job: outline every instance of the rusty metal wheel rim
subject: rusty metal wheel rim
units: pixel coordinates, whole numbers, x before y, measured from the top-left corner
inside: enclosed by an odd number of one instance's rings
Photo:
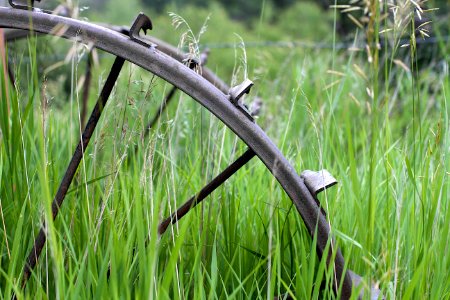
[[[261,128],[243,113],[239,106],[231,102],[229,96],[186,66],[154,47],[133,41],[130,37],[107,28],[81,21],[60,16],[53,15],[43,12],[0,7],[0,27],[28,30],[50,35],[56,35],[54,29],[58,26],[65,25],[65,31],[58,36],[67,39],[75,39],[81,43],[90,44],[117,57],[115,64],[120,65],[125,60],[137,65],[170,83],[191,97],[219,119],[249,146],[251,150],[262,161],[277,180],[293,202],[304,221],[310,234],[316,234],[318,255],[321,256],[330,241],[330,228],[325,216],[321,212],[312,193],[306,186],[304,181]],[[343,257],[339,250],[335,248],[335,256],[334,261],[328,252],[328,261],[333,263],[336,274],[336,286],[342,286],[341,298],[349,298],[352,290],[352,281],[350,275],[347,271]],[[55,205],[56,209],[55,218],[61,203]],[[33,25],[30,29],[30,20]],[[34,256],[32,250],[30,257]]]

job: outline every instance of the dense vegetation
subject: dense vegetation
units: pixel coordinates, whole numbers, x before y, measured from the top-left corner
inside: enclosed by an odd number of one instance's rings
[[[331,285],[333,273],[315,254],[315,241],[311,240],[295,207],[263,165],[255,158],[176,226],[159,238],[157,231],[158,222],[191,196],[246,149],[236,136],[190,98],[180,93],[146,139],[141,132],[171,86],[134,66],[126,64],[57,220],[51,221],[51,202],[80,135],[80,97],[87,47],[50,38],[38,38],[11,45],[10,52],[17,80],[14,88],[0,71],[0,282],[1,298],[9,299],[14,291],[21,298],[171,298],[233,298],[242,299],[267,298],[286,293],[298,299],[335,298]],[[364,276],[366,285],[375,284],[390,299],[450,299],[450,263],[448,238],[450,234],[449,182],[450,168],[449,93],[449,46],[443,33],[432,43],[422,43],[421,33],[413,28],[415,8],[413,2],[405,1],[404,12],[397,20],[382,20],[375,12],[365,25],[355,30],[349,44],[335,32],[342,8],[324,10],[311,2],[284,1],[289,9],[281,9],[276,1],[248,1],[248,5],[255,5],[255,16],[244,22],[234,20],[233,5],[226,11],[218,1],[203,6],[181,5],[181,1],[159,8],[146,8],[154,24],[153,34],[197,55],[207,47],[211,50],[207,65],[231,85],[250,77],[256,84],[246,101],[251,102],[256,95],[263,99],[262,113],[257,122],[275,142],[297,170],[327,168],[340,182],[321,197],[335,237],[351,269]],[[130,24],[142,5],[138,0],[125,2],[116,0],[95,8],[80,9],[80,17],[91,21]],[[47,222],[49,241],[25,292],[21,291],[20,278],[24,260],[43,219]],[[106,54],[98,53],[90,102],[91,108],[113,61]],[[427,51],[434,53],[432,59],[418,60]],[[366,9],[377,12],[378,0]]]

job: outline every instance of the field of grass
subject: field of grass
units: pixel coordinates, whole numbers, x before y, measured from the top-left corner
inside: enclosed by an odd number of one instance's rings
[[[40,41],[30,40],[15,48],[17,86],[12,86],[0,71],[0,299],[10,299],[13,292],[21,299],[87,298],[142,299],[244,299],[267,298],[287,293],[296,299],[334,299],[332,269],[316,256],[315,245],[292,202],[262,163],[256,157],[178,223],[161,236],[156,232],[159,223],[246,150],[246,146],[225,126],[189,97],[179,93],[146,139],[142,135],[144,127],[172,86],[126,62],[56,221],[51,219],[51,203],[80,136],[81,84],[86,56],[85,47],[70,43],[76,55],[68,56],[65,67],[68,72],[64,78],[49,71],[45,78],[39,65]],[[421,67],[393,54],[385,55],[375,47],[353,51],[333,49],[275,48],[250,48],[212,49],[209,67],[217,71],[227,83],[238,82],[247,76],[256,82],[246,103],[258,96],[263,100],[262,112],[257,122],[279,147],[298,172],[326,168],[340,183],[320,196],[337,243],[343,253],[349,268],[364,277],[365,287],[376,285],[388,299],[450,299],[450,213],[449,200],[450,152],[448,43],[443,42],[439,51],[445,59],[433,65]],[[22,267],[43,220],[46,224],[48,242],[25,291],[20,288]],[[90,104],[91,109],[113,61],[103,53],[94,72]],[[174,30],[169,16],[159,16],[164,29],[154,34],[176,43],[186,28],[186,23]],[[211,15],[204,42],[216,42],[213,38],[236,39],[234,33],[216,33],[224,17],[221,12],[214,12],[219,18],[218,24]],[[235,26],[244,43],[258,35],[258,29],[246,38],[245,27]],[[411,44],[408,53],[414,57],[417,53]],[[63,81],[69,90],[60,92]],[[48,38],[45,43],[52,44],[56,40]],[[372,41],[385,36],[375,34]],[[332,46],[334,33],[328,36]]]

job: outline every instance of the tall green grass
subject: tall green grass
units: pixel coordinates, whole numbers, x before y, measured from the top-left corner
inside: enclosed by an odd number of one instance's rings
[[[57,220],[51,221],[50,204],[80,135],[80,111],[79,80],[84,62],[74,55],[70,63],[71,89],[69,99],[61,99],[39,74],[35,41],[30,39],[25,50],[16,54],[15,73],[19,83],[14,88],[1,72],[0,133],[0,196],[1,200],[0,259],[0,298],[9,299],[14,292],[20,298],[171,298],[231,298],[235,299],[268,298],[287,293],[298,299],[334,299],[332,269],[316,256],[315,245],[291,201],[261,163],[254,159],[162,237],[157,234],[158,222],[177,208],[247,148],[219,122],[187,96],[178,94],[148,138],[141,137],[144,127],[171,86],[127,63],[96,130]],[[348,267],[364,277],[364,290],[371,284],[378,286],[388,299],[445,299],[450,297],[448,242],[450,224],[449,193],[449,85],[448,66],[443,71],[416,69],[413,59],[408,71],[378,53],[378,64],[368,64],[366,52],[336,52],[290,49],[282,61],[265,49],[247,65],[249,78],[258,78],[252,94],[264,97],[263,111],[257,122],[279,146],[297,170],[327,168],[339,181],[339,185],[320,196],[337,242],[347,261]],[[21,272],[33,239],[45,219],[49,240],[25,291],[20,288]],[[90,101],[93,106],[112,61],[104,58],[97,69]],[[73,44],[81,58],[84,54],[83,47]],[[22,57],[30,57],[29,63],[20,63]],[[242,50],[237,48],[238,66]],[[392,80],[381,72],[395,75]],[[272,75],[264,69],[278,70]],[[374,40],[384,38],[375,33]]]

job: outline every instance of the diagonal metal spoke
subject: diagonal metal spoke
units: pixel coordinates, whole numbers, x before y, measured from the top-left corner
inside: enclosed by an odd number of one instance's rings
[[[249,149],[237,159],[230,165],[221,173],[217,176],[204,187],[194,196],[187,201],[174,213],[169,217],[162,221],[158,227],[158,231],[161,236],[167,229],[170,223],[174,224],[189,212],[193,208],[200,203],[216,189],[248,162],[255,156],[254,150]]]
[[[147,137],[151,128],[153,128],[173,97],[178,89],[176,87],[172,87],[168,94],[166,96],[163,100],[160,106],[154,116],[149,122],[145,128],[144,137]]]
[[[92,70],[93,56],[92,51],[94,50],[91,50],[88,55],[87,60],[86,68],[84,85],[83,88],[82,101],[81,122],[81,127],[84,127],[85,125],[87,113],[88,100],[89,96],[90,87],[92,76]]]
[[[153,117],[149,122],[144,129],[143,134],[140,136],[144,139],[149,135],[150,131],[155,125],[173,97],[178,89],[174,86],[173,86],[163,100],[154,116]],[[139,147],[138,143],[134,148],[134,151],[135,155],[138,151]],[[131,155],[127,157],[131,158]]]
[[[52,203],[52,217],[55,219],[64,200],[68,189],[71,183],[86,149],[101,115],[110,95],[124,63],[124,59],[117,56],[95,106],[93,110],[79,142],[60,185],[58,190]],[[46,241],[45,222],[41,228],[38,235],[34,241],[34,245],[26,261],[23,272],[22,284],[22,288],[24,288],[38,260]]]

